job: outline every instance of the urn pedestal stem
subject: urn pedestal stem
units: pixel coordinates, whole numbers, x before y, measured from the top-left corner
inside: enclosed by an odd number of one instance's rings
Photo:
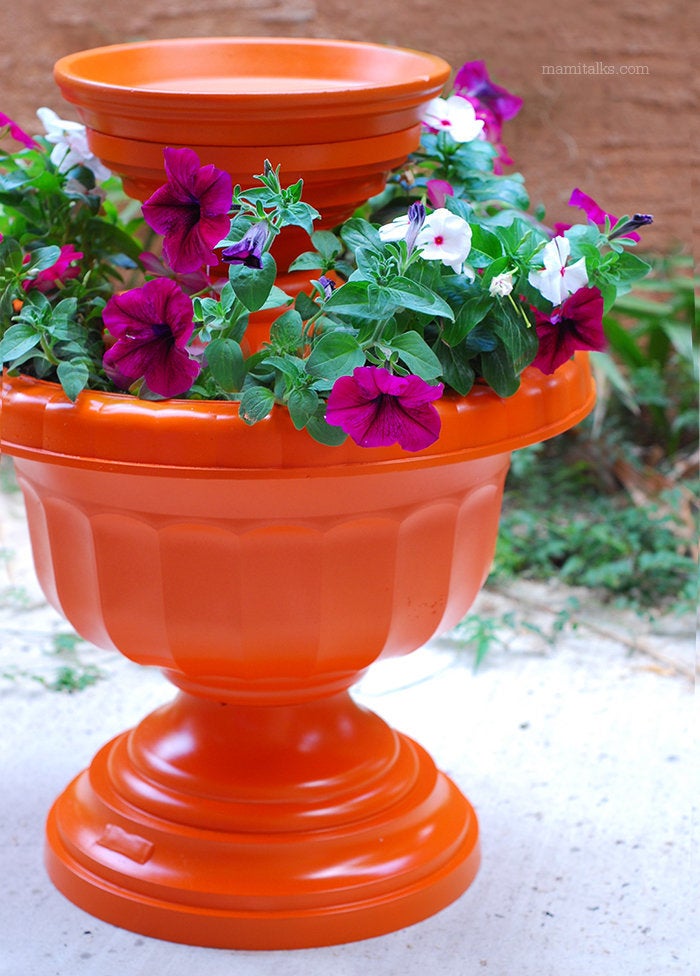
[[[62,893],[94,914],[124,927],[173,941],[237,948],[295,948],[366,938],[418,921],[454,900],[472,881],[479,863],[478,823],[470,804],[421,747],[354,702],[347,692],[295,705],[258,707],[224,703],[179,692],[175,699],[105,746],[55,803],[48,820],[47,868]]]

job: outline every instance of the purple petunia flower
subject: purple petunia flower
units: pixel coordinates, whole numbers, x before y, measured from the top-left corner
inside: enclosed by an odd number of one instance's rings
[[[235,264],[257,269],[262,268],[262,258],[268,238],[268,225],[264,220],[251,227],[240,241],[223,249],[221,256],[223,262],[230,264]]]
[[[477,118],[484,122],[484,135],[498,150],[498,155],[494,162],[494,171],[500,174],[503,170],[503,166],[512,164],[512,160],[505,146],[501,140],[503,122],[513,118],[520,110],[523,103],[521,98],[511,93],[504,88],[492,82],[483,61],[472,61],[464,64],[457,73],[454,84],[455,92],[471,103],[475,110]]]
[[[219,263],[212,249],[228,234],[230,226],[229,212],[232,201],[232,180],[230,175],[212,164],[200,166],[200,159],[192,149],[165,148],[163,152],[167,182],[153,193],[142,207],[143,216],[152,229],[163,235],[163,254],[168,264],[178,273],[197,271],[202,265]]]
[[[570,358],[576,350],[601,351],[607,346],[602,324],[603,310],[603,296],[597,287],[582,287],[571,295],[556,309],[549,316],[534,308],[536,330],[539,340],[539,350],[532,364],[542,372],[549,375]]]
[[[189,390],[201,367],[189,356],[186,347],[194,329],[192,302],[171,279],[160,278],[147,282],[141,287],[111,297],[103,312],[103,320],[110,334],[117,341],[104,353],[103,364],[106,372],[117,386],[126,389],[142,378],[152,392],[164,397],[175,397]]]
[[[33,149],[39,148],[37,142],[28,134],[11,118],[0,111],[0,128],[8,125],[10,135],[18,142],[22,143],[26,148]]]
[[[396,376],[383,367],[364,366],[355,368],[351,376],[341,376],[335,383],[328,399],[326,421],[331,425],[340,427],[359,445],[365,447],[383,447],[398,443],[404,450],[417,451],[424,449],[437,440],[440,430],[440,417],[432,402],[443,396],[443,384],[431,385],[416,375]]]
[[[511,93],[504,88],[492,82],[483,61],[472,61],[466,63],[460,68],[455,77],[454,86],[455,91],[472,102],[475,108],[481,107],[488,110],[493,120],[500,124],[504,121],[513,118],[519,111],[523,103],[521,98]]]

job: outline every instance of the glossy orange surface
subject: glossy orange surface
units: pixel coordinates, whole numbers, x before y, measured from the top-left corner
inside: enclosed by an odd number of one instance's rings
[[[354,209],[383,188],[386,172],[399,165],[419,143],[421,107],[440,92],[449,74],[449,64],[433,55],[384,45],[317,39],[232,37],[159,40],[111,46],[80,52],[58,60],[54,76],[65,98],[74,104],[87,127],[92,151],[123,178],[126,192],[142,201],[164,182],[163,146],[188,146],[196,150],[203,164],[212,162],[231,173],[235,182],[248,187],[267,159],[282,166],[283,182],[289,184],[305,178],[305,200],[322,212],[322,227],[333,227],[352,213]]]
[[[550,377],[530,372],[519,395],[505,402],[482,390],[464,400],[442,400],[442,439],[421,454],[408,455],[398,449],[324,448],[293,428],[282,411],[252,429],[240,423],[232,403],[147,402],[124,396],[84,393],[73,406],[53,384],[4,376],[0,434],[3,450],[13,454],[26,501],[37,572],[47,597],[86,639],[161,668],[181,691],[174,700],[107,745],[56,801],[48,821],[47,865],[55,884],[79,906],[120,926],[174,941],[244,948],[288,948],[355,940],[406,926],[444,907],[470,884],[479,863],[478,823],[470,804],[420,747],[353,702],[346,690],[377,657],[408,653],[463,617],[485,579],[493,553],[510,450],[576,424],[593,405],[593,387],[584,355]]]
[[[286,411],[274,409],[267,419],[250,428],[238,418],[238,404],[219,401],[172,400],[156,402],[125,396],[84,391],[73,405],[56,384],[5,375],[0,402],[0,443],[5,452],[21,457],[118,470],[136,465],[140,473],[157,473],[162,468],[187,468],[188,477],[207,477],[222,470],[270,469],[270,477],[308,477],[310,468],[322,475],[341,469],[351,474],[369,470],[388,461],[400,461],[403,468],[441,465],[510,451],[550,438],[579,423],[594,407],[595,391],[587,354],[579,353],[549,377],[530,367],[524,372],[519,392],[505,400],[485,386],[476,386],[467,398],[445,396],[436,404],[442,419],[441,438],[427,450],[409,455],[397,446],[367,449],[358,447],[350,440],[330,451],[293,427]]]

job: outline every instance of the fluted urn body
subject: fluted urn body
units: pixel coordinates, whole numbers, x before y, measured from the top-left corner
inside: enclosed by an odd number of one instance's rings
[[[57,801],[49,817],[47,861],[53,881],[73,901],[105,919],[150,935],[209,945],[277,948],[345,941],[378,934],[424,918],[457,897],[472,881],[479,859],[477,819],[467,800],[418,745],[354,703],[347,690],[378,657],[408,653],[460,620],[485,580],[494,550],[504,480],[512,449],[558,433],[580,420],[593,406],[593,388],[585,356],[579,356],[550,378],[528,369],[520,393],[505,402],[484,387],[467,398],[440,400],[442,431],[439,442],[422,452],[318,446],[280,411],[251,429],[242,423],[233,404],[189,401],[144,402],[125,396],[85,393],[72,405],[54,384],[5,376],[0,430],[3,450],[14,455],[27,506],[37,573],[48,598],[86,639],[163,670],[180,691],[173,701],[106,746]]]

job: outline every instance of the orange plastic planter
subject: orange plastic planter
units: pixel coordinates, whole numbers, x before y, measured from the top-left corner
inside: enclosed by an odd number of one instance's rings
[[[304,199],[323,214],[317,228],[334,228],[383,187],[387,172],[400,165],[419,144],[421,107],[439,93],[451,70],[445,61],[430,54],[376,44],[325,39],[226,37],[157,40],[110,46],[79,52],[58,60],[54,76],[65,98],[74,104],[87,127],[91,150],[124,181],[125,192],[143,201],[164,181],[163,146],[188,146],[196,151],[203,163],[213,163],[231,173],[235,183],[248,187],[267,159],[280,165],[286,186],[304,178]],[[289,230],[274,250],[281,268],[308,245],[306,235]]]
[[[479,862],[478,825],[470,804],[420,746],[353,702],[347,689],[377,657],[408,653],[464,616],[488,572],[496,537],[503,483],[512,449],[554,435],[578,422],[593,406],[594,390],[584,354],[549,377],[527,370],[520,393],[507,401],[482,388],[465,400],[445,398],[439,405],[444,430],[438,443],[416,455],[388,449],[324,448],[294,429],[283,411],[248,429],[230,403],[179,401],[155,403],[117,395],[83,393],[73,406],[55,384],[4,376],[0,417],[2,449],[13,456],[26,501],[37,572],[47,597],[89,641],[160,668],[180,690],[175,699],[105,746],[57,800],[48,819],[47,866],[56,887],[85,910],[120,926],[163,939],[220,947],[289,948],[357,940],[406,926],[439,910],[468,888]]]

